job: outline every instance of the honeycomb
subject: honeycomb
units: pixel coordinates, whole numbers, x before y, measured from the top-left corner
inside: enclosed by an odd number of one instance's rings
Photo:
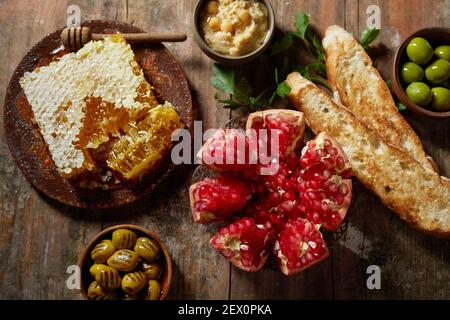
[[[178,115],[172,106],[166,102],[165,104],[150,110],[148,114],[143,120],[136,124],[131,124],[127,134],[119,138],[112,146],[107,161],[108,166],[114,170],[121,173],[126,179],[133,179],[144,173],[146,168],[151,168],[161,159],[165,152],[171,145],[171,136],[173,131],[183,126]]]
[[[45,66],[39,66],[32,72],[28,72],[20,79],[20,83],[31,106],[37,123],[54,162],[61,175],[67,178],[79,179],[80,175],[88,176],[92,179],[93,173],[98,174],[98,180],[102,179],[101,175],[112,170],[125,180],[134,178],[154,165],[170,147],[172,130],[183,126],[178,115],[169,102],[159,105],[153,93],[151,85],[146,81],[141,68],[136,61],[133,52],[121,35],[114,35],[103,40],[89,42],[76,53],[69,53]]]

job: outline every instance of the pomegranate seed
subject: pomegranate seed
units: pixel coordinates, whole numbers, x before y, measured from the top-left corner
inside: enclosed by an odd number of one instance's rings
[[[281,203],[278,208],[283,212],[288,212],[292,210],[296,202],[288,200]]]
[[[295,200],[296,197],[294,192],[290,191],[285,192],[282,196],[282,199],[285,200]]]

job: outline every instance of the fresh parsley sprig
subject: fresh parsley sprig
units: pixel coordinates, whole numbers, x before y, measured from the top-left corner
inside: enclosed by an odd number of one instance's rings
[[[261,99],[265,93],[265,91],[263,91],[256,97],[252,95],[253,91],[251,86],[246,78],[242,76],[237,82],[235,79],[235,75],[234,71],[231,67],[217,64],[214,64],[211,79],[210,77],[210,82],[213,87],[229,95],[229,98],[225,99],[221,99],[217,93],[215,97],[218,101],[224,104],[224,108],[235,110],[242,107],[247,108],[251,111],[258,110],[261,106]]]
[[[234,70],[230,67],[217,64],[213,64],[213,71],[210,80],[212,86],[217,89],[228,95],[227,99],[221,99],[218,93],[215,98],[227,108],[231,110],[235,110],[242,107],[252,111],[260,109],[266,106],[270,107],[276,98],[280,98],[284,100],[291,90],[288,84],[283,81],[290,71],[298,71],[307,79],[326,88],[331,91],[331,86],[327,80],[327,72],[325,62],[325,51],[318,36],[310,25],[309,17],[306,13],[300,12],[295,15],[294,24],[294,31],[284,33],[280,39],[273,42],[268,53],[263,57],[268,64],[274,75],[274,83],[266,89],[255,96],[252,88],[248,80],[244,76],[236,81]],[[301,41],[308,52],[313,58],[314,62],[304,66],[292,65],[289,61],[289,51],[292,47],[294,43],[294,39],[298,39]],[[380,33],[380,29],[372,29],[370,28],[363,31],[359,39],[360,44],[367,50],[370,44],[374,42]],[[403,106],[397,105],[400,110]]]
[[[331,87],[327,80],[327,75],[325,61],[325,51],[318,36],[311,27],[309,17],[306,13],[296,13],[294,23],[295,31],[289,32],[288,34],[295,38],[300,39],[309,53],[316,61],[305,66],[293,66],[292,69],[299,72],[307,79],[323,86],[331,91]]]
[[[322,77],[326,77],[325,55],[325,51],[318,36],[310,26],[309,16],[303,12],[295,14],[295,20],[294,24],[296,31],[289,33],[302,41],[308,51],[315,59],[314,67],[310,67],[309,69],[314,70],[318,75]]]
[[[269,100],[269,105],[271,106],[274,100],[277,96],[283,99],[285,99],[287,95],[291,92],[291,88],[286,82],[282,81],[281,83],[278,74],[278,70],[279,69],[275,68],[274,74],[276,86],[276,89],[272,94]]]

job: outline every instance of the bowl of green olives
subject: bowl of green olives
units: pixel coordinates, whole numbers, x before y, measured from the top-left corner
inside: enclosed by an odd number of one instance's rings
[[[125,224],[111,227],[102,231],[92,239],[86,248],[79,262],[79,266],[81,270],[81,293],[86,300],[164,300],[168,294],[172,276],[172,263],[167,248],[156,234],[146,229],[133,225]]]
[[[397,97],[407,108],[416,113],[432,117],[450,117],[450,28],[426,28],[418,31],[409,36],[401,45],[397,50],[393,63],[392,88]]]

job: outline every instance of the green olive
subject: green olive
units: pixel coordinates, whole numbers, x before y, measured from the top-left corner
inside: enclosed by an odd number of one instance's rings
[[[141,271],[145,274],[147,279],[150,280],[152,280],[157,279],[161,271],[161,267],[159,263],[158,262],[154,262],[146,263],[148,262],[143,262],[142,264]]]
[[[111,240],[103,240],[95,246],[91,253],[91,257],[96,264],[101,264],[106,262],[107,260],[116,250]]]
[[[122,282],[122,288],[127,294],[131,295],[135,295],[143,289],[146,284],[146,278],[145,274],[141,271],[137,271],[137,272],[128,273],[123,277]]]
[[[425,69],[425,75],[428,80],[432,83],[434,84],[438,84],[443,82],[450,78],[450,62],[447,60],[443,59],[439,59],[435,61]]]
[[[450,61],[450,45],[442,45],[438,47],[434,50],[435,55],[439,58],[441,59],[445,59],[449,61]]]
[[[413,82],[421,81],[423,78],[424,74],[424,70],[418,64],[411,62],[406,62],[402,67],[401,74],[402,78],[405,83],[409,84]]]
[[[146,300],[158,300],[160,296],[161,292],[161,287],[159,282],[155,280],[149,280],[148,283],[148,289],[147,291]]]
[[[407,46],[406,51],[408,56],[410,60],[418,64],[425,64],[429,62],[433,55],[433,50],[429,42],[425,39],[420,37],[416,37],[411,40]]]
[[[150,262],[157,258],[159,254],[160,249],[158,244],[155,240],[144,237],[140,237],[142,238],[137,239],[136,244],[134,248],[134,250],[140,257],[149,262]]]
[[[433,56],[433,49],[428,41],[420,37],[416,37],[409,42],[406,48],[406,53],[411,61],[420,64],[425,64],[429,62]]]
[[[104,266],[95,273],[95,280],[103,287],[109,289],[115,289],[119,287],[120,287],[122,279],[121,278],[119,274],[115,269],[108,266]]]
[[[429,86],[422,82],[413,82],[407,87],[406,92],[410,100],[416,104],[420,106],[424,106],[430,103],[430,102],[432,98],[431,91],[429,87]]]
[[[115,248],[118,249],[132,249],[136,242],[137,236],[133,231],[126,229],[118,229],[113,232],[112,237],[112,242]]]
[[[134,270],[139,262],[139,256],[133,251],[125,249],[122,249],[117,251],[107,260],[107,264],[118,271],[127,272]]]
[[[435,109],[439,111],[446,111],[450,110],[450,90],[446,88],[442,87],[436,87],[431,89],[432,94],[433,98],[432,99],[431,106]]]
[[[104,300],[108,293],[108,291],[101,286],[100,285],[97,281],[93,281],[89,286],[87,295],[90,300]]]
[[[92,265],[89,271],[91,275],[95,278],[96,274],[103,270],[106,270],[110,268],[109,266],[102,264],[95,264],[93,265]]]

